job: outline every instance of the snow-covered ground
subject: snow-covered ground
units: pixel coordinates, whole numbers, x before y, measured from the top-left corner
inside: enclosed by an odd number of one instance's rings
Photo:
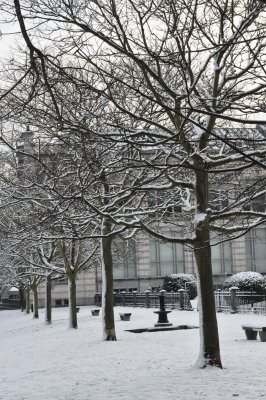
[[[199,343],[199,329],[136,334],[128,332],[125,329],[152,327],[158,320],[152,309],[129,308],[115,307],[117,342],[103,342],[101,317],[92,317],[89,307],[81,307],[78,316],[79,330],[68,330],[68,309],[53,309],[53,325],[48,327],[44,323],[44,313],[41,309],[39,321],[32,319],[32,315],[26,315],[19,311],[0,311],[0,400],[133,400],[151,399],[158,400],[190,400],[221,399],[225,400],[234,398],[250,400],[266,399],[266,342],[246,340],[241,325],[248,323],[266,323],[266,317],[253,315],[232,315],[218,314],[222,358],[224,369],[210,368],[199,370],[192,367],[198,357]],[[169,321],[175,324],[185,324],[198,325],[198,312],[174,311],[169,316]],[[133,313],[130,321],[120,321],[119,314],[121,310]]]

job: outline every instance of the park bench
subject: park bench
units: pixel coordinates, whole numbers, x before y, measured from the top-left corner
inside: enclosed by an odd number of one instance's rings
[[[119,313],[120,317],[121,320],[125,321],[129,321],[131,316],[131,313]]]
[[[100,309],[93,309],[92,311],[91,309],[92,316],[99,316]]]
[[[257,338],[257,334],[259,331],[259,335],[262,342],[266,342],[266,326],[256,326],[242,325],[242,329],[246,330],[245,331],[246,336],[247,340],[256,340]]]

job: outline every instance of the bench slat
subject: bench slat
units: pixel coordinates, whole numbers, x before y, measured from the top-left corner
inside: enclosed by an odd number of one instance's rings
[[[264,326],[242,326],[242,329],[247,330],[251,330],[259,332],[261,331],[264,332],[266,331],[266,327]]]

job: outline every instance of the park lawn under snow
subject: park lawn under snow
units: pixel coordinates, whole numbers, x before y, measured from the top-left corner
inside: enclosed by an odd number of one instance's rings
[[[68,312],[67,308],[53,309],[53,325],[48,327],[44,323],[44,311],[41,309],[39,321],[32,319],[32,315],[26,315],[20,311],[0,311],[1,358],[0,369],[0,400],[121,400],[136,399],[172,400],[229,399],[235,398],[248,400],[266,398],[265,366],[266,354],[266,342],[246,340],[241,325],[247,323],[266,324],[266,316],[218,314],[223,370],[210,367],[200,371],[193,367],[197,359],[199,347],[199,329],[137,334],[125,331],[128,329],[152,327],[158,320],[152,309],[115,307],[117,342],[102,342],[102,317],[92,317],[89,307],[81,307],[78,316],[79,330],[68,330]],[[181,311],[173,310],[169,315],[169,321],[176,325],[185,324],[198,325],[198,312]],[[133,313],[130,321],[120,321],[119,314],[121,310]]]

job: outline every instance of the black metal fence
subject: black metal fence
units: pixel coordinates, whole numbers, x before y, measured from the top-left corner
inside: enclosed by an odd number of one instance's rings
[[[20,300],[14,299],[6,299],[4,298],[0,304],[0,310],[18,309],[20,308]]]
[[[147,292],[141,293],[136,292],[130,293],[125,292],[119,293],[114,293],[114,305],[117,306],[145,307],[148,308],[160,308],[160,302],[159,298],[162,293],[160,292],[153,293],[149,291],[145,291]],[[170,309],[191,310],[192,308],[189,298],[188,292],[182,289],[177,293],[164,293],[164,301],[165,307]],[[101,294],[96,292],[95,299],[95,303],[97,306],[101,306]]]
[[[159,292],[154,293],[147,290],[146,292],[142,293],[135,292],[131,293],[124,292],[120,293],[114,293],[114,305],[117,306],[143,307],[150,308],[160,308],[160,296],[163,295],[165,307],[169,309],[192,310],[192,308],[188,293],[186,290],[182,289],[177,293]],[[214,292],[216,309],[217,312],[238,313],[250,313],[266,315],[266,293],[259,293],[248,291],[241,291],[236,288],[231,288],[231,290],[218,290]],[[95,303],[97,306],[101,306],[101,294],[96,292],[95,299]]]
[[[258,293],[250,291],[241,291],[236,288],[231,288],[231,290],[218,290],[214,292],[215,296],[216,310],[221,312],[240,313],[250,313],[261,314],[266,315],[266,293]]]

